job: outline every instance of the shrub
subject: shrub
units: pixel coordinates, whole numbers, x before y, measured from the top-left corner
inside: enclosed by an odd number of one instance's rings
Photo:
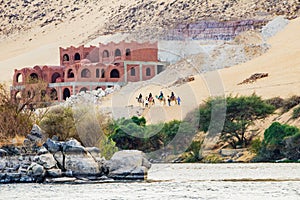
[[[252,140],[251,144],[250,149],[251,152],[257,154],[259,153],[262,147],[261,140],[257,138],[258,139]]]
[[[211,155],[208,155],[203,158],[203,162],[206,163],[218,163],[222,162],[222,160],[219,155],[213,154],[209,154]]]
[[[285,100],[279,97],[275,97],[270,99],[265,100],[266,103],[271,105],[275,107],[277,109],[278,109],[284,106],[285,102]]]
[[[285,152],[289,152],[293,145],[294,141],[298,140],[299,130],[297,127],[291,126],[284,124],[283,125],[277,122],[274,122],[269,128],[265,130],[264,137],[264,138],[261,144],[261,149],[258,154],[256,160],[259,161],[272,161],[276,160],[281,159],[284,157],[288,157],[287,153]],[[289,148],[289,145],[286,144],[291,144]]]
[[[73,116],[73,112],[72,108],[59,106],[52,109],[48,112],[44,119],[40,122],[40,126],[50,138],[55,135],[59,137],[60,140],[65,140],[72,137],[77,139],[80,140],[77,133]]]
[[[299,103],[300,105],[300,96],[293,96],[289,98],[284,101],[283,110],[283,112],[287,112],[292,108],[298,105]]]
[[[293,112],[292,118],[295,119],[300,117],[300,107],[298,107],[294,109]]]
[[[14,100],[9,93],[6,86],[0,83],[0,114],[1,112],[0,119],[0,138],[4,143],[17,136],[26,136],[30,131],[32,127],[34,122],[32,118],[34,111],[26,108],[28,107],[32,100],[31,98],[24,99],[24,101],[20,102]]]
[[[197,141],[192,141],[191,145],[189,147],[186,151],[187,152],[191,152],[190,156],[187,158],[186,158],[185,162],[197,162],[201,160],[202,159],[203,159],[201,154],[200,156],[200,152],[201,148],[203,142]]]

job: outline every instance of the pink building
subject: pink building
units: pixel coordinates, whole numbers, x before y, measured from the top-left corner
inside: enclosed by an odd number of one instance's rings
[[[20,92],[29,94],[34,84],[30,84],[27,80],[37,79],[47,83],[48,85],[46,93],[50,95],[53,100],[61,101],[78,92],[97,89],[100,87],[104,88],[116,85],[124,85],[128,82],[136,82],[150,79],[162,71],[166,65],[158,60],[158,47],[157,42],[153,43],[146,42],[146,43],[129,42],[129,43],[123,41],[119,43],[111,42],[107,44],[100,43],[99,47],[93,46],[88,47],[80,46],[77,48],[72,46],[67,48],[59,48],[60,54],[60,66],[36,66],[32,68],[25,68],[15,71],[13,79],[13,85],[11,88],[11,94],[15,99]]]

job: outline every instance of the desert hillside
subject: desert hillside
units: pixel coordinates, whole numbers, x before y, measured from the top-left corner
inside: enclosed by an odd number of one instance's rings
[[[58,47],[102,42],[106,39],[119,40],[125,36],[120,33],[131,34],[130,39],[137,37],[147,39],[160,36],[180,24],[187,24],[204,20],[222,21],[241,20],[272,20],[279,14],[290,20],[288,25],[280,32],[270,39],[266,38],[257,30],[244,33],[232,41],[215,44],[201,43],[193,47],[202,47],[204,52],[198,52],[193,56],[185,58],[172,65],[164,72],[150,81],[140,83],[130,84],[114,95],[107,102],[103,102],[103,106],[112,107],[138,105],[135,98],[140,93],[146,95],[150,92],[157,94],[162,90],[167,94],[173,91],[182,97],[182,105],[178,107],[165,107],[157,106],[144,111],[143,115],[155,122],[162,120],[180,119],[184,118],[185,114],[211,95],[234,94],[247,95],[255,92],[265,98],[277,96],[288,97],[299,93],[298,89],[300,85],[298,75],[300,70],[299,49],[300,44],[299,35],[300,18],[295,19],[299,14],[299,1],[291,0],[280,2],[266,0],[236,1],[232,0],[220,1],[211,0],[203,1],[178,0],[162,1],[137,1],[133,0],[123,1],[108,0],[104,1],[78,0],[56,1],[25,0],[13,1],[2,0],[0,9],[1,13],[0,35],[1,39],[0,46],[1,52],[0,59],[1,81],[10,81],[13,73],[13,69],[37,65],[58,65]],[[267,73],[268,76],[253,83],[239,84],[255,73]],[[196,80],[184,84],[180,81],[189,75],[193,75]],[[164,113],[164,117],[155,118],[159,112]],[[183,47],[192,51],[190,44]],[[207,69],[216,70],[211,72],[204,73]],[[121,102],[115,99],[122,99],[127,102]],[[168,48],[175,48],[174,44]],[[121,98],[117,95],[123,95]],[[114,34],[112,38],[110,34]]]
[[[267,0],[260,1],[256,0],[243,0],[239,1],[231,0],[220,1],[212,0],[201,0],[193,1],[189,0],[143,1],[128,0],[124,1],[106,0],[107,1],[84,0],[45,1],[37,0],[1,0],[0,7],[0,51],[3,52],[0,56],[0,67],[2,74],[0,81],[9,81],[13,73],[13,69],[27,66],[42,65],[46,64],[51,65],[58,65],[58,47],[85,44],[102,35],[124,32],[137,33],[133,38],[141,37],[147,40],[147,37],[156,38],[171,28],[181,24],[191,23],[203,20],[227,21],[240,19],[245,20],[269,20],[278,15],[284,15],[291,20],[299,15],[299,1],[295,0],[290,0],[279,2]]]

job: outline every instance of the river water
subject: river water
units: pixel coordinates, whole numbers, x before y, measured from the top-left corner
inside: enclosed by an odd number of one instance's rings
[[[254,164],[153,164],[148,175],[148,181],[144,182],[118,183],[87,184],[79,185],[75,185],[63,184],[59,185],[43,184],[18,184],[0,185],[0,199],[20,199],[24,200],[39,199],[55,199],[62,200],[69,199],[73,200],[80,199],[174,199],[247,199],[255,200],[274,199],[282,200],[284,199],[295,200],[300,199],[300,164],[292,163],[285,164],[273,163],[256,163]]]

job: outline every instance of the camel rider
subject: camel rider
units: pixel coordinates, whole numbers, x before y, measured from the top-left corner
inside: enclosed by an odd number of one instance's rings
[[[138,99],[142,99],[142,95],[141,92],[138,98]]]
[[[159,95],[158,99],[163,99],[163,93],[164,92],[160,91],[160,95]]]
[[[170,99],[172,99],[170,100],[175,99],[175,97],[174,92],[171,92],[171,93]]]

